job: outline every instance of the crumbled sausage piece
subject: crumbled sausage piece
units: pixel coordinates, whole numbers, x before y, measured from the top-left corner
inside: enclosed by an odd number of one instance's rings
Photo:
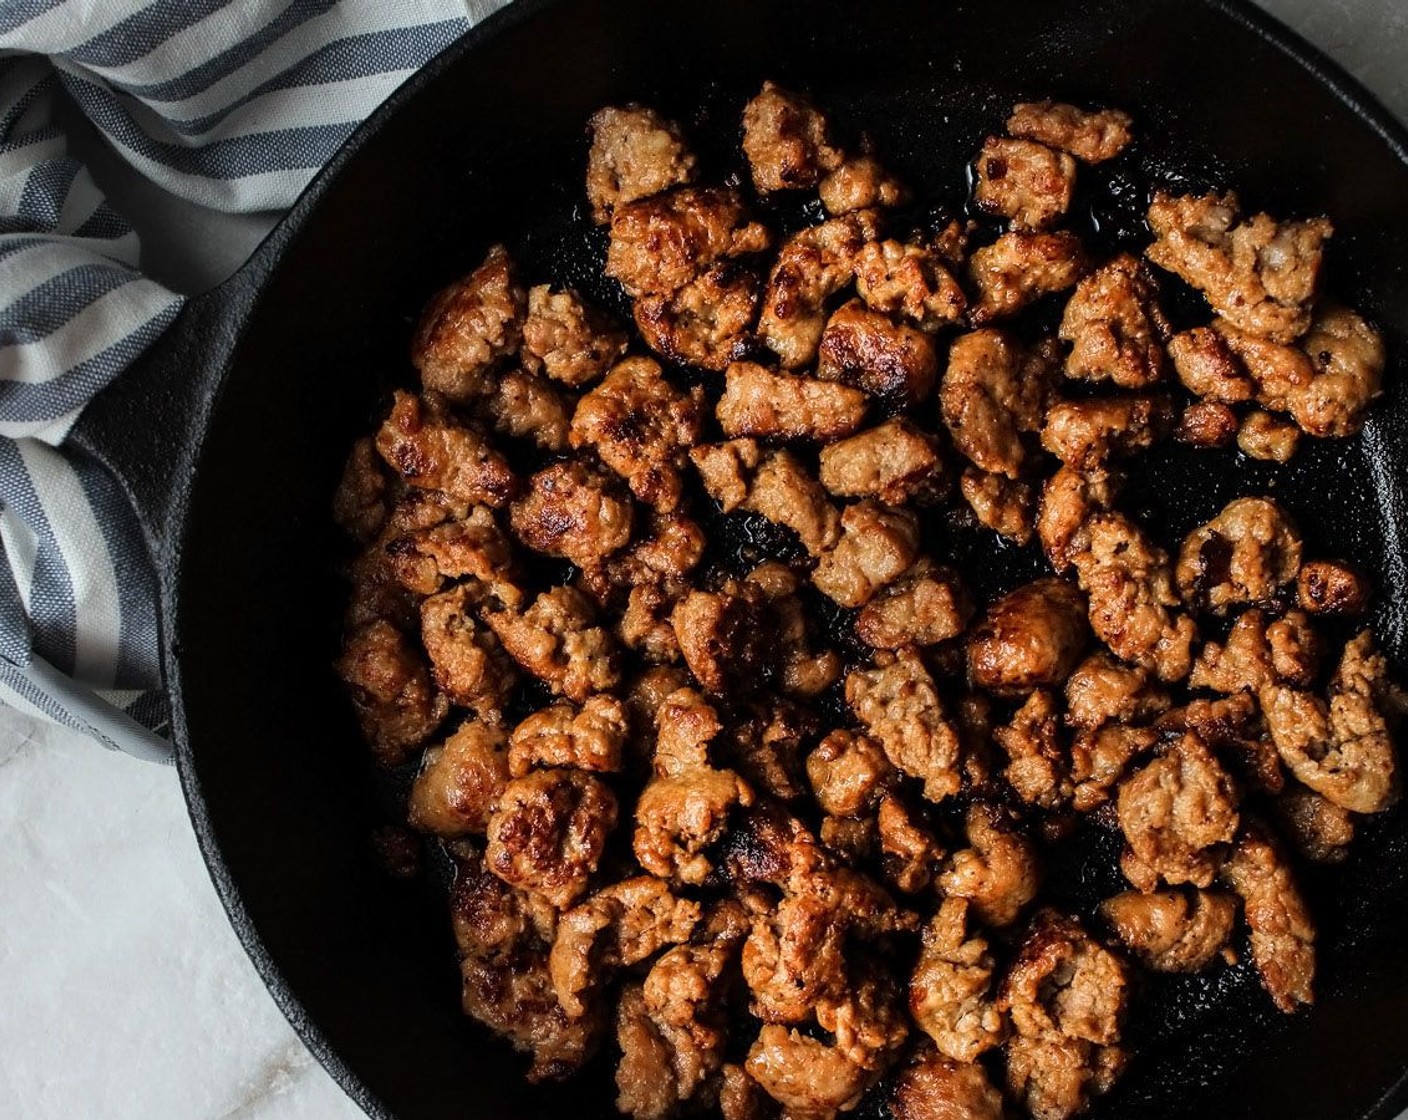
[[[633,524],[633,505],[614,479],[579,458],[547,466],[528,479],[527,492],[512,504],[509,523],[514,534],[530,549],[569,560],[583,567],[593,567],[628,544]]]
[[[839,994],[823,996],[815,1005],[816,1024],[835,1040],[826,1049],[865,1073],[868,1085],[879,1079],[894,1060],[909,1034],[909,1025],[903,1010],[902,993],[890,975],[868,961],[860,961],[851,968],[851,974]]]
[[[638,1120],[665,1120],[676,1112],[680,1103],[690,1101],[704,1092],[721,1070],[725,1040],[726,1009],[721,981],[734,953],[728,944],[718,943],[711,945],[680,945],[664,953],[647,975],[643,984],[624,987],[618,1009],[618,1041],[623,1055],[617,1070],[618,1107]]]
[[[381,542],[391,533],[387,529],[382,536],[346,567],[350,593],[342,624],[348,634],[374,621],[383,620],[404,631],[414,631],[419,625],[420,593],[409,590],[399,578],[400,572]]]
[[[1309,332],[1301,343],[1312,364],[1314,374],[1308,384],[1292,390],[1288,396],[1289,409],[1298,424],[1309,434],[1320,437],[1344,437],[1357,434],[1362,428],[1367,407],[1381,394],[1386,353],[1382,338],[1362,317],[1347,309],[1328,304],[1318,311]]]
[[[1126,456],[1145,451],[1154,446],[1172,426],[1171,404],[1165,396],[1140,395],[1060,401],[1049,407],[1041,433],[1041,445],[1066,464],[1084,472],[1099,467],[1113,457]]]
[[[648,972],[643,985],[645,1008],[674,1051],[673,1066],[679,1093],[686,1098],[694,1096],[720,1068],[726,1039],[727,1010],[724,1005],[726,973],[736,958],[736,945],[733,939],[714,939],[712,943],[679,945],[666,951]]]
[[[1188,893],[1167,890],[1150,893],[1127,891],[1106,900],[1100,905],[1100,913],[1124,946],[1150,968],[1160,972],[1197,972],[1207,967],[1227,945],[1237,918],[1238,906],[1236,898],[1226,894],[1198,890]]]
[[[901,416],[850,437],[829,444],[820,452],[820,482],[831,494],[846,497],[873,497],[893,506],[934,496],[940,491],[944,476],[937,440]]]
[[[1013,827],[1010,817],[996,806],[975,801],[967,810],[965,830],[968,846],[953,852],[938,879],[938,885],[944,896],[965,899],[978,918],[988,925],[999,927],[1011,925],[1023,909],[1036,895],[1039,884],[1039,866],[1036,850],[1030,841]]]
[[[678,603],[689,593],[689,583],[676,578],[655,576],[630,588],[613,632],[624,647],[634,651],[650,664],[667,664],[678,661],[682,656],[670,617]]]
[[[961,739],[965,789],[975,796],[1000,796],[997,773],[997,754],[992,736],[993,724],[993,704],[990,698],[980,693],[965,693],[958,698],[955,717]]]
[[[539,285],[528,290],[527,317],[524,323],[522,357],[526,368],[572,388],[580,388],[601,377],[626,350],[628,335],[598,309],[588,303],[573,289],[555,291],[548,285]]]
[[[768,1120],[771,1114],[769,1109],[770,1099],[740,1065],[726,1063],[722,1066],[718,1101],[721,1120]]]
[[[843,152],[830,142],[828,121],[809,99],[766,81],[760,93],[746,104],[743,114],[743,150],[748,160],[755,189],[761,194],[784,190],[814,188],[824,175],[840,166],[844,158]]]
[[[414,749],[428,739],[448,714],[449,701],[434,685],[426,662],[403,633],[385,620],[376,619],[348,635],[336,671],[346,683],[364,735],[379,759],[388,765],[396,765],[406,760]]]
[[[692,770],[710,767],[710,746],[723,728],[716,709],[697,691],[686,683],[681,685],[662,697],[656,707],[651,720],[654,738],[652,765],[655,774],[662,777],[678,776]]]
[[[757,916],[744,946],[742,958],[743,975],[753,998],[750,1011],[764,1021],[778,1023],[802,1022],[810,1018],[820,999],[841,997],[847,980],[842,947],[847,925],[845,916],[834,913],[823,900],[808,892],[786,894],[773,912]]]
[[[726,513],[739,509],[750,511],[795,531],[808,552],[817,555],[835,546],[841,534],[840,514],[830,502],[824,490],[793,455],[785,451],[764,454],[754,441],[746,439],[696,447],[689,453],[708,491]]]
[[[1078,236],[1067,231],[1045,233],[1014,231],[1003,235],[991,245],[975,251],[969,263],[969,275],[979,294],[979,301],[970,308],[969,315],[972,325],[982,327],[1002,317],[1014,315],[1042,297],[1072,288],[1088,269],[1088,258]]]
[[[960,635],[974,612],[973,604],[957,573],[951,569],[938,567],[923,556],[911,569],[877,594],[862,609],[854,621],[857,638],[872,648],[895,650],[907,645],[922,647],[935,645]]]
[[[1021,435],[1040,431],[1049,382],[1046,364],[1040,351],[1027,353],[1008,335],[994,330],[980,330],[959,337],[952,345],[940,393],[942,417],[959,451],[982,470],[1017,478],[1027,458]]]
[[[783,243],[769,276],[757,331],[758,337],[778,358],[784,369],[797,369],[814,361],[826,323],[826,303],[852,281],[861,249],[879,234],[878,216],[868,211],[858,211],[799,230]]]
[[[446,580],[471,579],[477,588],[482,587],[485,595],[512,601],[518,592],[512,582],[513,557],[510,544],[499,529],[493,514],[487,507],[475,505],[463,519],[453,519],[391,536],[383,547],[383,557],[392,574],[404,587],[418,595],[431,595],[441,590]],[[388,528],[393,535],[397,526]]]
[[[1086,602],[1077,589],[1061,579],[1047,578],[1023,585],[996,601],[966,640],[969,683],[1000,695],[1020,695],[1040,687],[1060,685],[1070,674],[1084,653],[1089,637]]]
[[[1291,397],[1312,383],[1314,368],[1307,354],[1296,345],[1274,342],[1251,331],[1242,329],[1228,320],[1218,317],[1211,326],[1253,381],[1256,400],[1267,407],[1281,411],[1289,411]]]
[[[1271,737],[1284,763],[1301,783],[1354,813],[1382,812],[1398,798],[1399,786],[1393,742],[1385,710],[1388,688],[1387,661],[1374,647],[1372,636],[1366,629],[1347,644],[1328,690],[1328,703],[1313,694],[1278,685],[1263,689],[1259,699]]]
[[[921,329],[932,332],[960,322],[967,305],[967,298],[937,249],[893,240],[868,242],[855,256],[856,292],[871,310],[905,319]]]
[[[752,488],[753,477],[764,455],[756,440],[740,439],[722,443],[700,445],[690,450],[690,457],[708,494],[718,503],[725,514],[741,508],[748,499]]]
[[[1152,750],[1159,740],[1159,734],[1151,728],[1135,727],[1114,724],[1095,729],[1081,729],[1074,735],[1071,745],[1070,779],[1074,786],[1071,803],[1076,812],[1089,812],[1107,803],[1113,790],[1120,782],[1133,759]]]
[[[918,520],[909,510],[890,508],[867,499],[845,509],[840,515],[840,536],[835,545],[821,555],[812,576],[815,587],[842,607],[860,607],[869,602],[878,591],[891,583],[908,570],[918,557]]]
[[[673,1051],[646,1010],[640,984],[628,984],[621,989],[616,1008],[616,1041],[621,1054],[615,1073],[617,1092],[615,1103],[618,1111],[637,1120],[668,1120],[677,1112],[682,1100],[673,1063]]]
[[[811,830],[777,804],[764,802],[741,819],[730,837],[724,853],[724,866],[735,887],[745,888],[740,896],[747,906],[746,932],[755,943],[753,953],[766,947],[767,931],[781,929],[790,918],[800,918],[804,925],[812,920],[806,916],[825,913],[828,924],[862,918],[858,910],[846,909],[853,902],[877,918],[881,907],[897,912],[894,902],[874,881],[846,871],[844,882]],[[749,960],[750,949],[744,944],[744,974],[758,995],[760,974],[752,966],[763,964],[760,956]],[[775,909],[772,893],[749,891],[762,883],[782,891],[781,901]],[[803,1019],[808,1012],[804,1007],[796,1016]],[[862,905],[862,894],[873,897]],[[778,1000],[788,999],[779,988]]]
[[[427,750],[409,796],[408,819],[412,828],[446,838],[452,838],[485,833],[491,811],[509,779],[505,736],[499,728],[472,719],[467,721],[441,744]]]
[[[786,451],[771,454],[761,462],[753,478],[750,491],[742,507],[757,513],[769,521],[793,530],[809,553],[818,555],[836,547],[841,540],[844,526],[841,515],[829,501],[820,483],[807,472],[800,462]]]
[[[592,894],[561,915],[548,961],[554,988],[565,1011],[574,1018],[587,1012],[591,995],[617,968],[635,966],[667,946],[686,942],[702,917],[699,903],[673,895],[665,882],[645,875],[618,881]]]
[[[1104,1046],[1117,1043],[1126,1001],[1127,971],[1120,959],[1093,939],[1076,919],[1048,909],[1038,913],[1002,983],[998,1007],[1010,1013],[1012,1025],[1018,1033],[1027,1037],[1055,1033]]]
[[[863,420],[867,406],[865,394],[857,389],[829,381],[773,372],[753,363],[735,361],[726,370],[724,392],[716,408],[716,415],[726,436],[830,441],[855,432]]]
[[[1027,698],[1008,724],[993,730],[993,738],[1009,758],[1003,774],[1020,799],[1026,803],[1048,809],[1057,809],[1069,800],[1072,790],[1068,769],[1069,752],[1062,741],[1059,712],[1053,694],[1038,689]]]
[[[803,1120],[832,1120],[838,1112],[848,1111],[856,1106],[874,1078],[872,1074],[824,1042],[778,1024],[765,1024],[751,1048],[745,1066],[747,1073],[776,1101],[782,1104],[788,1116]]]
[[[1081,280],[1067,304],[1060,327],[1060,337],[1073,344],[1064,369],[1069,377],[1093,381],[1108,381],[1121,388],[1134,389],[1147,388],[1163,379],[1165,363],[1165,346],[1171,331],[1157,301],[1157,287],[1146,266],[1128,254],[1119,256]]]
[[[617,208],[635,201],[693,181],[696,169],[695,156],[689,151],[677,124],[663,118],[653,110],[636,105],[602,108],[591,119],[588,126],[592,135],[586,178],[586,192],[592,207],[594,220],[600,225],[608,222]]]
[[[1066,721],[1075,728],[1095,730],[1109,723],[1142,723],[1168,709],[1171,702],[1167,692],[1151,682],[1146,669],[1122,663],[1102,651],[1091,654],[1070,674],[1065,683],[1067,706]]]
[[[1275,678],[1295,686],[1308,687],[1318,677],[1323,653],[1323,643],[1319,634],[1313,627],[1309,618],[1300,610],[1292,610],[1266,628],[1266,637],[1269,647],[1271,668]]]
[[[1070,208],[1076,177],[1076,162],[1071,156],[1030,140],[988,137],[975,162],[976,174],[973,199],[978,209],[988,214],[1010,219],[1016,227],[1031,230],[1045,229],[1056,223]]]
[[[389,516],[392,499],[390,481],[372,439],[364,436],[355,443],[346,463],[333,499],[333,514],[336,524],[358,543],[365,544],[378,535]]]
[[[629,731],[627,714],[624,704],[612,695],[594,695],[579,707],[561,700],[524,718],[513,730],[509,740],[508,765],[513,778],[523,777],[534,768],[568,767],[595,772],[612,772],[621,768],[624,745]]]
[[[1162,681],[1177,681],[1187,676],[1192,664],[1191,646],[1198,633],[1193,620],[1180,612],[1169,558],[1133,523],[1119,514],[1096,514],[1086,523],[1084,531],[1089,545],[1072,557],[1081,587],[1089,596],[1091,629],[1118,657],[1155,672]]]
[[[747,807],[753,800],[752,790],[733,771],[694,767],[669,776],[656,776],[644,789],[637,802],[633,850],[642,867],[651,874],[684,884],[697,885],[705,881],[713,866],[706,852],[724,834],[728,816],[735,806]]]
[[[930,886],[935,868],[945,853],[933,834],[897,796],[887,795],[881,801],[877,815],[877,828],[880,845],[881,868],[885,881],[902,893],[915,894]]]
[[[1007,1082],[1010,1093],[1038,1120],[1065,1120],[1083,1110],[1091,1098],[1110,1089],[1124,1062],[1118,1044],[1126,1000],[1127,972],[1121,960],[1092,939],[1075,919],[1047,910],[1037,916],[1002,984],[997,1007],[1008,1012],[1017,1035],[1008,1044]]]
[[[526,671],[546,683],[553,692],[580,704],[591,694],[610,690],[620,681],[616,648],[609,634],[595,622],[589,601],[572,587],[556,587],[539,595],[526,611],[495,611],[486,613],[484,621],[490,626],[509,655]]]
[[[527,1075],[529,1082],[562,1079],[577,1071],[595,1052],[604,1022],[596,1008],[577,1018],[568,1017],[556,998],[546,959],[552,913],[541,900],[514,889],[486,871],[477,860],[460,863],[451,901],[455,932],[461,955],[463,1010],[534,1059]]]
[[[871,310],[858,298],[843,305],[827,321],[820,343],[817,376],[826,381],[838,381],[857,388],[874,397],[912,407],[923,401],[933,390],[938,371],[936,353],[930,336],[915,327],[896,323],[887,316]]]
[[[1355,834],[1353,818],[1350,812],[1315,791],[1298,785],[1283,791],[1275,800],[1274,807],[1283,834],[1303,857],[1317,863],[1338,863],[1345,859]]]
[[[593,447],[603,463],[626,480],[634,496],[668,514],[678,506],[683,486],[682,474],[688,449],[698,441],[702,422],[703,391],[697,387],[689,393],[676,388],[664,377],[660,365],[649,358],[633,357],[619,362],[599,385],[583,396],[573,416],[570,439],[573,448]],[[558,552],[581,563],[587,552],[576,548],[576,537],[584,532],[589,516],[577,515],[567,534],[558,534]],[[541,472],[533,478],[534,494],[542,491],[538,479],[562,477]],[[615,548],[621,547],[617,520],[609,537]],[[589,551],[599,558],[609,553],[593,546]],[[629,517],[623,522],[629,535]],[[577,493],[586,498],[585,488]]]
[[[1010,1095],[1036,1120],[1067,1120],[1085,1111],[1091,1100],[1108,1092],[1124,1069],[1127,1054],[1118,1047],[1096,1047],[1082,1040],[1049,1034],[1038,1036],[1017,1036],[1007,1044],[1007,1088]]]
[[[513,668],[492,631],[479,623],[474,614],[479,596],[472,584],[460,584],[426,599],[421,606],[421,639],[429,657],[436,682],[452,702],[471,709],[481,718],[496,718],[506,705],[516,679]]]
[[[1250,931],[1251,954],[1264,986],[1281,1012],[1292,1014],[1299,1005],[1312,1003],[1315,966],[1315,927],[1283,853],[1264,831],[1254,828],[1243,835],[1221,871],[1225,882],[1242,898],[1245,918]]]
[[[770,245],[770,235],[765,227],[750,220],[736,191],[718,187],[678,189],[619,207],[613,214],[605,274],[619,281],[631,297],[676,293],[716,262],[762,251]]]
[[[1176,574],[1179,589],[1187,603],[1221,614],[1237,604],[1270,604],[1282,588],[1294,581],[1300,567],[1302,548],[1299,532],[1284,511],[1268,498],[1242,498],[1229,503],[1216,517],[1195,529],[1182,544]]]
[[[816,1015],[819,1024],[837,1034],[837,1044],[861,1065],[873,1068],[876,1051],[888,1050],[892,1041],[902,1041],[907,1028],[898,1018],[897,993],[890,984],[879,985],[865,970],[850,968],[844,951],[848,938],[872,940],[900,930],[913,930],[917,923],[915,915],[896,906],[889,894],[873,880],[856,872],[831,868],[813,859],[791,868],[782,899],[774,909],[763,908],[755,917],[743,949],[742,972],[753,998],[751,1013],[770,1023],[800,1023]],[[866,1037],[868,1027],[879,1028],[877,1036]]]
[[[512,263],[503,245],[495,245],[478,269],[438,293],[426,306],[412,344],[412,361],[420,373],[423,387],[457,402],[469,401],[487,388],[487,375],[498,360],[515,352],[520,342],[526,307],[525,291],[517,283]]]
[[[1007,123],[1007,131],[1014,136],[1037,141],[1070,153],[1088,164],[1095,164],[1115,158],[1132,142],[1132,120],[1128,114],[1117,109],[1085,110],[1069,104],[1044,101],[1016,105]]]
[[[889,1107],[896,1120],[1003,1120],[1004,1112],[1001,1094],[991,1083],[983,1066],[977,1063],[958,1063],[934,1054],[926,1054],[907,1067],[897,1079]]]
[[[1250,401],[1257,395],[1257,388],[1221,333],[1211,327],[1197,327],[1172,336],[1168,348],[1176,371],[1184,387],[1197,396],[1209,401],[1231,404]]]
[[[921,952],[909,985],[909,1006],[916,1023],[931,1038],[942,1055],[957,1062],[970,1062],[1002,1041],[1007,1029],[1004,1017],[995,1007],[991,991],[995,963],[986,940],[978,936],[969,937],[966,927],[969,903],[961,898],[946,898],[923,932]]]
[[[1223,402],[1205,400],[1194,402],[1183,410],[1173,437],[1181,443],[1196,447],[1219,448],[1228,446],[1236,439],[1241,446],[1245,441],[1245,435],[1250,429],[1249,425],[1242,423],[1234,410]],[[1243,446],[1243,450],[1257,458],[1267,457]]]
[[[1236,786],[1200,737],[1188,732],[1163,755],[1143,767],[1122,784],[1118,798],[1118,817],[1128,845],[1127,857],[1121,861],[1127,878],[1142,891],[1152,890],[1160,879],[1173,885],[1189,883],[1199,887],[1210,887],[1221,860],[1218,846],[1232,841],[1240,822]]]
[[[657,715],[668,698],[681,689],[687,689],[690,684],[687,672],[680,666],[667,665],[648,668],[631,679],[625,689],[623,697],[630,715],[632,736],[628,745],[633,763],[641,753],[648,754],[654,743]]]
[[[501,794],[488,823],[485,863],[489,870],[508,884],[541,896],[557,908],[566,908],[582,895],[597,866],[608,834],[615,827],[617,810],[615,795],[601,781],[580,770],[553,769],[537,771],[509,782]]]
[[[522,370],[511,370],[495,378],[493,384],[476,402],[476,415],[498,434],[531,441],[544,451],[561,452],[568,448],[568,433],[574,403],[571,398],[540,377]]]
[[[936,802],[958,791],[961,781],[958,771],[960,743],[955,728],[947,718],[937,688],[915,650],[904,649],[895,654],[876,653],[873,669],[852,671],[845,682],[846,701],[869,734],[880,742],[891,763],[901,772],[924,782],[924,797]]]
[[[1174,197],[1159,191],[1149,210],[1148,219],[1157,239],[1146,252],[1150,260],[1202,291],[1216,312],[1241,329],[1275,342],[1288,343],[1304,335],[1310,326],[1312,302],[1318,286],[1324,243],[1334,232],[1329,220],[1322,218],[1299,222],[1279,222],[1264,213],[1238,222],[1239,203],[1236,194]]]
[[[1297,577],[1297,596],[1300,607],[1311,614],[1330,616],[1354,616],[1363,614],[1368,608],[1371,592],[1369,581],[1358,569],[1345,561],[1333,560],[1321,560],[1304,562]]]
[[[910,193],[903,183],[891,174],[872,155],[851,156],[822,180],[818,187],[820,198],[827,212],[834,216],[872,208],[891,208],[902,205],[909,200]]]
[[[1031,539],[1034,531],[1033,514],[1035,496],[1031,484],[971,467],[964,470],[960,480],[960,491],[980,525],[1020,545],[1026,545]]]
[[[1054,570],[1063,574],[1070,569],[1076,555],[1089,547],[1089,537],[1086,526],[1095,514],[1110,510],[1115,496],[1115,480],[1108,472],[1098,469],[1086,474],[1064,465],[1045,483],[1038,508],[1036,530],[1043,549]]]
[[[745,583],[720,592],[691,591],[677,603],[671,615],[671,624],[686,664],[706,691],[723,695],[732,687],[754,681],[762,670],[771,636],[757,623],[764,596],[754,587]]]
[[[1282,463],[1287,462],[1294,456],[1299,440],[1299,428],[1294,424],[1262,410],[1254,410],[1242,422],[1236,434],[1237,447],[1252,459]]]
[[[405,483],[414,488],[442,492],[451,503],[464,506],[483,504],[495,507],[505,505],[515,489],[515,479],[507,462],[483,435],[457,423],[423,399],[397,389],[391,412],[377,434],[376,446],[380,455]]]
[[[1273,683],[1302,688],[1310,687],[1319,673],[1321,644],[1306,615],[1298,611],[1289,612],[1285,618],[1269,623],[1261,610],[1253,609],[1243,613],[1232,626],[1224,643],[1207,642],[1200,653],[1189,680],[1190,688],[1206,688],[1228,695],[1241,691],[1256,694]]]
[[[814,796],[826,813],[843,817],[858,817],[874,808],[880,798],[893,784],[894,772],[879,742],[866,735],[846,730],[836,730],[827,735],[807,757],[806,770]]]
[[[643,295],[634,304],[634,319],[643,338],[652,349],[671,360],[717,372],[724,369],[744,345],[758,311],[761,281],[757,272],[730,260],[715,264],[674,293]]]

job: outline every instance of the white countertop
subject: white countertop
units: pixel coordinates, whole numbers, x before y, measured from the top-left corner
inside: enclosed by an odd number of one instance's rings
[[[0,1113],[15,1120],[355,1120],[362,1115],[305,1050],[270,999],[227,923],[195,845],[174,771],[110,754],[69,731],[35,723],[0,708],[0,976]],[[1260,0],[1359,76],[1401,117],[1408,117],[1408,9],[1401,0]],[[164,224],[147,248],[174,284],[195,286],[219,276],[258,240],[268,223],[256,217],[231,221],[185,210]],[[99,152],[92,159],[108,168],[102,179],[121,209],[152,204],[150,188],[123,183]],[[193,265],[182,260],[179,247],[197,234],[214,248],[209,260]]]

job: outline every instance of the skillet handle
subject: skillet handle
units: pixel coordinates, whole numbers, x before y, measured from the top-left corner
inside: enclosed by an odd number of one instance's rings
[[[89,403],[69,436],[69,442],[109,469],[132,504],[164,592],[170,576],[172,556],[193,473],[207,432],[209,418],[246,315],[262,283],[265,273],[251,262],[219,286],[189,300],[169,329],[134,363]]]
[[[262,287],[277,252],[271,238],[243,267],[215,289],[190,299],[170,327],[139,359],[87,405],[67,441],[108,469],[130,501],[157,577],[163,665],[170,650],[171,622],[168,610],[176,578],[181,524],[211,414],[247,315]],[[145,760],[170,762],[171,744],[130,719],[125,713],[55,675],[51,688],[65,694],[65,704],[102,743]]]

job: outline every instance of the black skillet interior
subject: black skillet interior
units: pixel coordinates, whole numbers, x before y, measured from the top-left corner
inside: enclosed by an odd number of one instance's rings
[[[192,483],[180,571],[171,588],[173,670],[183,771],[195,823],[234,921],[282,1006],[347,1089],[372,1113],[403,1118],[613,1116],[605,1073],[568,1086],[530,1089],[519,1080],[523,1064],[460,1017],[443,901],[435,889],[391,882],[374,869],[366,838],[388,814],[331,671],[340,605],[327,503],[347,446],[369,426],[389,387],[407,380],[406,340],[418,308],[434,289],[476,262],[490,241],[512,235],[533,277],[576,283],[609,300],[598,275],[603,245],[582,218],[583,121],[601,103],[639,98],[683,119],[714,173],[736,167],[736,111],[765,76],[811,88],[845,131],[868,131],[880,153],[937,206],[961,204],[964,164],[1014,100],[1048,96],[1127,107],[1139,119],[1139,150],[1090,195],[1105,238],[1116,240],[1149,176],[1189,186],[1236,184],[1250,204],[1289,214],[1328,211],[1336,221],[1331,288],[1385,326],[1400,373],[1408,345],[1408,169],[1389,143],[1309,70],[1233,13],[1191,0],[811,2],[566,0],[523,5],[498,18],[496,32],[429,75],[342,166],[315,204],[302,206],[234,355]],[[1316,1119],[1392,1116],[1385,1098],[1408,1068],[1408,964],[1405,814],[1368,824],[1349,864],[1310,883],[1324,945],[1318,1007],[1289,1020],[1274,1013],[1245,966],[1205,979],[1150,985],[1131,1027],[1140,1058],[1096,1115],[1145,1120],[1195,1114]],[[1171,531],[1187,530],[1237,493],[1272,491],[1295,513],[1314,548],[1355,557],[1380,577],[1379,631],[1402,670],[1405,658],[1402,473],[1408,464],[1406,396],[1395,389],[1360,443],[1315,446],[1286,470],[1248,469],[1224,455],[1168,456],[1138,495],[1139,512]],[[1027,558],[960,539],[958,557],[995,587],[1021,578]]]

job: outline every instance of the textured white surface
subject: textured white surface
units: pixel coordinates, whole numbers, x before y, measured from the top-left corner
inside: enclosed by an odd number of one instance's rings
[[[0,1115],[17,1120],[354,1120],[361,1115],[295,1038],[268,996],[226,922],[194,842],[174,772],[111,755],[64,730],[34,724],[0,709],[0,977]],[[1408,9],[1401,0],[1264,0],[1264,6],[1306,34],[1368,83],[1399,116],[1408,116]],[[211,263],[187,268],[182,277],[193,288],[257,241],[263,226],[249,219],[231,230],[184,212],[175,227],[212,245]],[[152,207],[139,186],[115,184],[110,193]],[[176,253],[168,223],[163,245]],[[152,226],[171,217],[152,215]]]

